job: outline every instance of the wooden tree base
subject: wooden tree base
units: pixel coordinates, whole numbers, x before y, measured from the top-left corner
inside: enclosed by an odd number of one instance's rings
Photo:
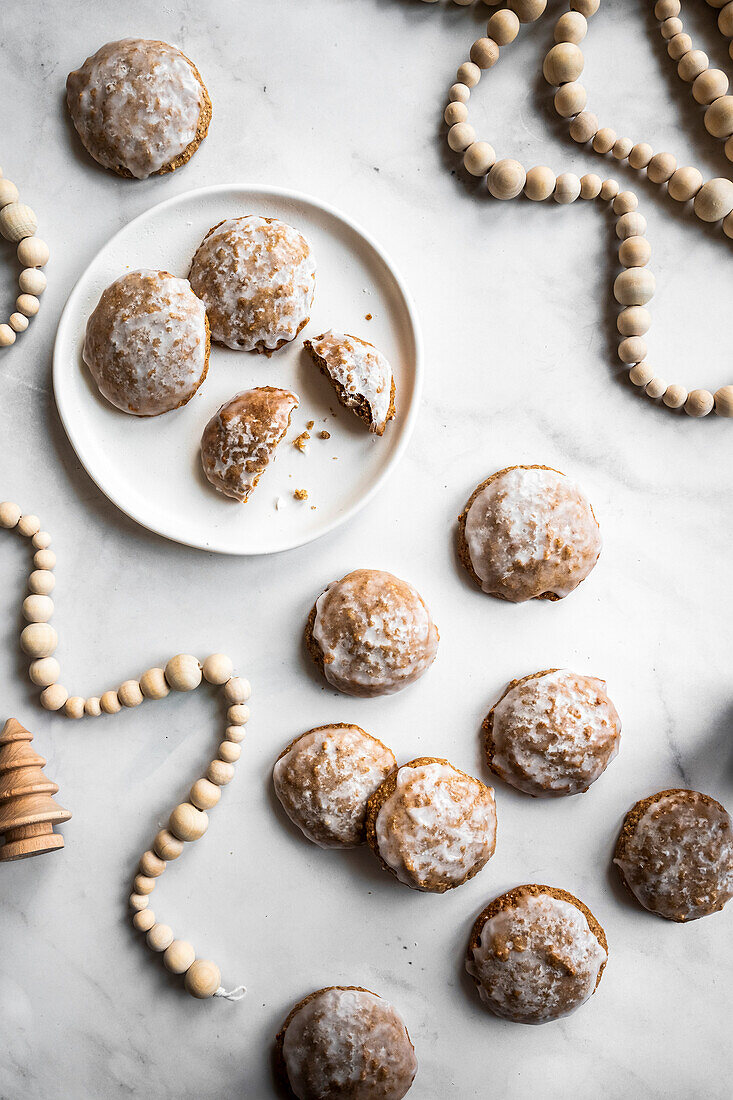
[[[64,837],[53,832],[53,826],[49,823],[41,823],[37,825],[20,826],[7,832],[4,845],[0,846],[0,862],[7,861],[15,861],[64,848]]]

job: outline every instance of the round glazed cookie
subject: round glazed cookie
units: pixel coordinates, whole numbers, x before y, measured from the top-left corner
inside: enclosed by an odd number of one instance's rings
[[[366,989],[351,986],[325,988],[312,993],[292,1009],[276,1038],[276,1064],[279,1076],[298,1100],[401,1100],[410,1089],[417,1071],[415,1052],[404,1022],[390,1003]]]
[[[617,843],[614,860],[624,884],[643,907],[660,916],[676,922],[691,921],[721,910],[733,895],[733,821],[722,805],[707,795],[684,789],[668,789],[637,802],[627,814]]]
[[[467,951],[466,968],[476,984],[481,1000],[496,1015],[518,1023],[537,1024],[558,1019],[573,1012],[591,997],[600,980],[608,957],[608,947],[604,930],[587,907],[573,895],[561,889],[533,884],[518,887],[498,897],[482,912],[474,923]]]
[[[204,305],[193,292],[188,282],[163,271],[145,269],[124,274],[104,290],[98,304],[88,320],[82,354],[101,394],[120,411],[140,416],[153,416],[173,410],[187,403],[206,377],[209,359],[209,330]]]
[[[210,98],[196,67],[180,50],[158,40],[126,39],[104,45],[67,77],[67,104],[74,125],[85,148],[98,163],[122,176],[142,179],[174,170],[188,161],[206,135],[212,111]]]
[[[485,593],[516,603],[535,598],[556,600],[567,596],[587,577],[597,562],[601,548],[600,531],[591,506],[579,488],[561,472],[545,466],[514,466],[495,473],[475,489],[459,519],[458,553],[463,565]]]
[[[315,728],[297,738],[280,754],[273,771],[273,781],[277,796],[288,816],[307,838],[324,848],[357,846],[365,842],[365,823],[368,798],[393,769],[396,763],[393,752],[358,726],[339,723]]]
[[[304,341],[304,345],[316,365],[332,384],[342,405],[353,410],[367,425],[371,432],[380,436],[384,434],[387,422],[395,417],[395,385],[392,369],[386,357],[371,344],[356,337],[330,330],[311,340]]]
[[[204,429],[201,444],[201,456],[204,473],[209,482],[220,492],[227,496],[245,503],[269,464],[277,446],[287,432],[292,412],[298,407],[299,399],[293,392],[273,387],[260,387],[239,393],[220,408]]]
[[[223,221],[210,230],[194,255],[189,276],[193,289],[205,303],[214,341],[233,349],[270,354],[295,338],[308,322],[315,291],[315,262],[308,242],[298,230],[276,219],[249,215]]]
[[[384,866],[404,884],[415,890],[440,893],[461,885],[480,871],[494,853],[496,838],[496,811],[493,790],[442,759],[426,757],[414,760],[400,767],[389,776],[369,799],[367,814],[367,841]]]
[[[306,630],[306,646],[328,682],[339,690],[352,696],[371,697],[395,693],[420,678],[432,663],[437,653],[439,635],[426,605],[414,587],[389,573],[377,570],[358,569],[328,586],[319,597],[311,611]]]
[[[511,682],[499,700],[492,708],[483,723],[484,742],[488,765],[495,773],[515,788],[536,797],[569,795],[586,791],[603,772],[619,751],[621,724],[615,707],[605,692],[605,681],[561,669],[551,669],[529,675]]]

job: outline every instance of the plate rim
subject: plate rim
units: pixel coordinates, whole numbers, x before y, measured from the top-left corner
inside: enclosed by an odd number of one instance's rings
[[[361,224],[330,203],[303,192],[278,186],[229,182],[191,189],[169,197],[149,207],[128,221],[103,243],[86,265],[71,289],[60,315],[54,339],[52,377],[55,405],[67,439],[86,473],[97,487],[116,508],[140,526],[165,539],[200,551],[231,556],[263,557],[288,551],[313,542],[352,520],[374,497],[402,459],[412,437],[421,402],[423,379],[423,340],[415,302],[400,271],[382,246]],[[321,529],[304,537],[287,537],[269,550],[238,548],[213,542],[204,544],[150,523],[141,516],[134,507],[123,504],[102,480],[98,480],[89,467],[82,438],[78,438],[71,427],[69,413],[64,408],[62,373],[66,366],[62,359],[60,348],[63,333],[89,270],[108,247],[137,223],[149,218],[153,214],[182,200],[233,190],[241,190],[308,205],[325,213],[345,225],[363,239],[387,268],[394,280],[403,302],[414,345],[414,378],[412,399],[403,420],[401,437],[392,454],[370,488],[340,515],[331,520]]]

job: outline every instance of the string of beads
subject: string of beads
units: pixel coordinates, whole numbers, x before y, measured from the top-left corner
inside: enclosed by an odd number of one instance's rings
[[[19,201],[19,192],[15,184],[4,178],[0,168],[0,233],[7,240],[17,245],[17,257],[23,268],[19,278],[20,293],[16,299],[16,311],[11,314],[8,323],[0,323],[0,347],[11,346],[15,341],[17,335],[28,328],[30,318],[38,313],[40,306],[39,298],[47,286],[46,275],[40,270],[48,261],[50,253],[47,244],[35,235],[38,223],[35,213],[29,206]]]

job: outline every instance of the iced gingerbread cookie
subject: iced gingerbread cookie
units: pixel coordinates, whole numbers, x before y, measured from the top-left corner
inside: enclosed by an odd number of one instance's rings
[[[85,148],[99,164],[123,176],[141,179],[174,170],[188,161],[206,135],[212,111],[210,98],[196,67],[180,50],[161,41],[138,39],[126,39],[104,45],[67,78],[67,103],[74,125]]]
[[[395,386],[392,369],[386,357],[372,345],[356,337],[342,334],[330,330],[311,340],[306,340],[304,344],[314,362],[332,384],[342,405],[353,410],[367,425],[373,434],[383,435],[387,422],[395,417]]]
[[[276,1064],[278,1076],[298,1100],[401,1100],[410,1089],[417,1071],[415,1052],[404,1022],[391,1004],[377,995],[360,987],[331,987],[313,992],[292,1009],[276,1038]]]
[[[368,798],[395,767],[395,757],[391,750],[358,726],[341,723],[314,728],[295,739],[280,755],[272,772],[276,794],[288,816],[309,840],[325,848],[348,848],[364,843],[366,811]]]
[[[643,907],[660,916],[676,922],[688,922],[720,911],[733,895],[733,822],[723,806],[707,795],[684,789],[669,789],[637,802],[627,814],[617,843],[614,861],[626,886]]]
[[[584,792],[604,771],[619,751],[621,724],[616,709],[606,693],[604,680],[561,669],[553,669],[535,673],[512,682],[487,716],[483,724],[485,750],[489,767],[499,776],[517,789],[536,797],[569,795]]]
[[[306,629],[306,644],[311,655],[329,683],[346,694],[367,697],[391,694],[418,680],[433,662],[437,652],[439,635],[426,605],[414,587],[389,573],[377,570],[360,569],[329,585],[319,597],[311,612]]]
[[[440,893],[461,885],[480,871],[494,853],[496,837],[496,811],[493,790],[442,759],[426,757],[414,760],[402,766],[389,776],[369,799],[367,814],[367,841],[386,869],[411,889]]]
[[[479,916],[474,924],[467,951],[466,968],[476,984],[481,1000],[495,1015],[515,1022],[537,1024],[558,1019],[571,1013],[588,1000],[597,987],[607,960],[608,946],[604,930],[587,907],[570,893],[560,889],[535,884],[518,887],[495,899]]]
[[[292,412],[298,407],[299,399],[293,392],[272,387],[260,387],[239,393],[220,408],[204,429],[201,444],[201,455],[204,474],[209,481],[220,493],[245,503],[271,460],[277,446],[287,432]]]
[[[205,303],[214,341],[236,350],[260,352],[268,355],[294,339],[308,322],[315,291],[315,262],[308,242],[298,230],[276,219],[248,215],[223,221],[210,230],[194,255],[189,275],[192,287]]]
[[[560,472],[546,466],[515,466],[495,473],[475,489],[459,519],[459,556],[466,569],[485,593],[516,603],[535,598],[557,600],[568,595],[587,577],[597,562],[601,549],[600,531],[591,506],[577,485]]]
[[[139,416],[154,416],[178,408],[190,400],[206,377],[209,358],[209,328],[203,303],[194,294],[188,282],[164,271],[140,270],[123,275],[105,289],[86,326],[83,358],[103,396],[119,410]]]

